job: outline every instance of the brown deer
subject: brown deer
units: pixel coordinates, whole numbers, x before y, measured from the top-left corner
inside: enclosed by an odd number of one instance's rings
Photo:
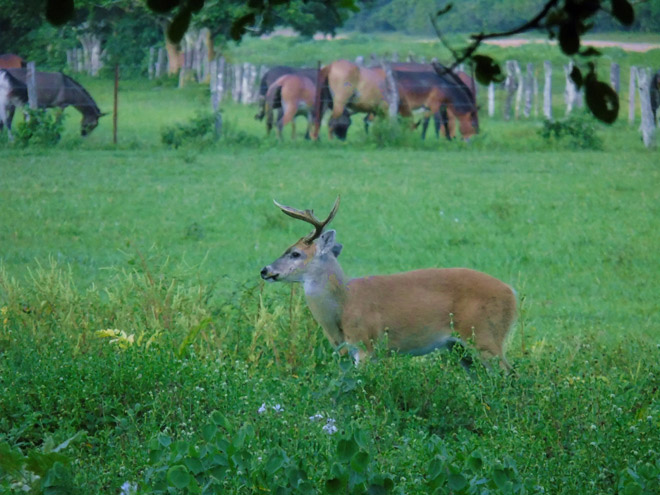
[[[504,355],[504,342],[516,317],[516,297],[512,288],[494,277],[481,272],[465,268],[424,269],[395,274],[351,279],[346,278],[337,260],[343,246],[335,241],[336,234],[334,230],[323,231],[336,214],[339,204],[339,196],[325,221],[319,221],[310,210],[299,210],[274,202],[285,214],[313,225],[315,230],[303,237],[285,251],[281,257],[262,269],[261,276],[266,281],[299,282],[303,284],[306,301],[315,319],[322,327],[331,344],[336,347],[347,344],[356,362],[363,358],[365,353],[372,351],[374,342],[386,335],[389,349],[414,355],[420,355],[470,340],[474,343],[486,365],[491,358],[498,358],[500,366],[505,370],[512,369]],[[451,336],[456,331],[462,340]]]

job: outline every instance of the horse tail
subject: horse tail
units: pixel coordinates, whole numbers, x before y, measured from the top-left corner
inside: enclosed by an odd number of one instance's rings
[[[281,108],[282,104],[281,99],[282,86],[281,82],[277,81],[268,87],[265,95],[264,104],[264,114],[266,117],[266,121],[268,130],[273,127],[273,111],[277,108]]]

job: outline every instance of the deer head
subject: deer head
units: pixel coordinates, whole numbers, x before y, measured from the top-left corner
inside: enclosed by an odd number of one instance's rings
[[[319,221],[314,215],[313,210],[300,210],[274,202],[287,215],[313,225],[315,229],[291,246],[275,261],[261,270],[261,276],[264,280],[271,281],[303,282],[305,274],[328,259],[328,254],[334,259],[340,254],[342,246],[334,241],[336,234],[335,230],[323,231],[334,217],[339,207],[340,198],[338,196],[328,217],[323,221]]]

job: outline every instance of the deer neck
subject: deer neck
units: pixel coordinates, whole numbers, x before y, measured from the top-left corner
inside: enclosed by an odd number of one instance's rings
[[[347,290],[343,271],[333,255],[328,255],[326,260],[313,260],[303,280],[303,285],[307,303],[315,319],[323,328],[330,341],[337,346],[343,342],[344,338],[341,326],[341,318]]]

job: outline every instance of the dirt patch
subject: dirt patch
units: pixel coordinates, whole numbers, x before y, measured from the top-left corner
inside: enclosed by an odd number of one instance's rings
[[[623,49],[624,51],[637,52],[645,52],[654,49],[660,49],[660,44],[654,43],[631,42],[627,42],[596,40],[586,40],[581,43],[587,46],[591,46],[597,48],[615,47]],[[519,46],[530,43],[543,44],[551,44],[555,45],[557,41],[541,40],[534,40],[515,38],[511,38],[509,39],[502,39],[488,40],[483,43],[506,47],[512,47]]]

